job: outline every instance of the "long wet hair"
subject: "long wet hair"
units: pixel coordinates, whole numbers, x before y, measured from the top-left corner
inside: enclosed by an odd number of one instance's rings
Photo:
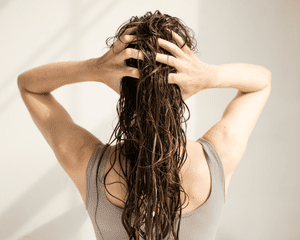
[[[137,35],[137,40],[126,47],[142,50],[145,60],[127,59],[125,64],[139,69],[140,78],[123,77],[120,84],[120,96],[117,106],[117,111],[119,120],[111,136],[108,145],[107,143],[100,158],[99,165],[105,152],[112,142],[111,138],[115,134],[116,145],[114,153],[119,152],[119,165],[125,178],[120,175],[126,182],[127,197],[125,202],[109,193],[105,184],[105,188],[111,196],[122,201],[125,206],[122,213],[122,223],[130,239],[138,240],[140,235],[143,239],[155,240],[170,239],[179,239],[179,235],[182,206],[180,196],[181,191],[185,194],[185,201],[187,195],[181,185],[179,173],[187,158],[186,147],[186,135],[181,125],[183,122],[187,128],[186,122],[190,117],[190,112],[188,107],[182,99],[180,88],[175,84],[168,84],[168,74],[177,72],[175,68],[155,61],[157,53],[173,55],[158,45],[157,38],[163,38],[177,45],[171,34],[167,29],[174,31],[181,36],[187,46],[194,52],[196,44],[194,37],[194,32],[186,26],[180,19],[164,14],[157,10],[153,13],[149,12],[140,17],[134,16],[120,26],[114,37],[110,37],[106,40],[106,44],[110,49],[113,44],[124,32],[128,28],[138,26],[131,35]],[[104,178],[104,183],[108,173],[113,168],[118,154],[115,154],[114,162]],[[189,114],[186,120],[184,116],[185,106]],[[121,161],[121,153],[126,167]],[[115,39],[112,43],[108,43],[111,39]],[[179,216],[175,214],[179,210]]]

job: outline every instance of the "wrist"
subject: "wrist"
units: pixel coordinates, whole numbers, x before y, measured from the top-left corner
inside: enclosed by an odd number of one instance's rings
[[[203,64],[204,77],[202,78],[201,76],[201,82],[203,78],[204,80],[204,86],[201,86],[203,90],[204,89],[217,88],[218,86],[218,74],[219,68],[217,65]]]
[[[103,82],[101,78],[99,77],[101,76],[99,68],[96,66],[99,66],[99,58],[90,58],[92,59],[84,60],[83,63],[83,68],[86,76],[88,76],[88,81],[90,81]]]

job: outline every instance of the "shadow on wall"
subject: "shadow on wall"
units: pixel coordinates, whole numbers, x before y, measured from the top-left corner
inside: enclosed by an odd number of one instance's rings
[[[62,179],[70,179],[69,178],[53,154],[53,160],[56,161],[56,165],[47,172],[33,184],[29,187],[27,191],[19,196],[17,200],[10,205],[0,216],[0,223],[5,223],[5,229],[1,229],[0,234],[0,239],[7,240],[10,238],[32,219],[37,215],[59,195],[66,190],[66,189],[62,183]],[[86,221],[88,217],[83,201],[82,203],[52,220],[49,222],[20,238],[18,240],[29,240],[33,239],[54,240],[77,239],[78,230]],[[108,116],[95,128],[91,132],[100,132],[105,135],[109,134],[109,126],[113,128],[110,115]]]
[[[236,237],[238,236],[235,236],[232,234],[225,232],[218,231],[217,236],[216,234],[216,239],[214,240],[241,240]]]
[[[26,68],[40,56],[44,54],[50,47],[62,37],[69,33],[70,31],[74,32],[71,38],[76,39],[83,35],[102,19],[105,15],[109,13],[112,8],[121,0],[110,1],[110,4],[105,7],[107,8],[101,8],[99,12],[87,25],[82,27],[79,30],[79,26],[74,25],[74,22],[78,22],[78,19],[82,18],[86,14],[88,10],[93,9],[94,5],[100,2],[93,0],[88,4],[81,9],[80,14],[73,14],[70,21],[63,26],[55,33],[48,37],[46,42],[30,56],[24,60],[24,64],[13,70],[11,75],[4,81],[2,81],[0,88],[0,94],[6,91],[6,87],[7,89],[12,83],[17,90],[17,79],[18,75],[22,73]],[[16,94],[6,98],[5,100],[1,101],[0,108],[0,117],[8,107],[10,107],[13,102],[20,95]],[[55,62],[56,59],[67,51],[74,48],[74,45],[68,44],[56,51],[51,59],[48,59],[48,63]],[[1,0],[0,8],[0,12],[5,6],[9,1],[5,1],[3,4]],[[76,46],[78,50],[80,46]],[[73,30],[75,26],[76,30]]]
[[[0,216],[0,222],[5,224],[5,229],[2,228],[0,234],[0,239],[8,239],[34,217],[48,205],[60,194],[65,190],[61,180],[63,176],[60,177],[64,172],[60,170],[58,165],[57,165],[51,169],[40,179],[34,184],[24,193],[19,196],[17,200],[8,207]],[[76,239],[71,237],[72,233],[77,233],[80,226],[86,221],[87,217],[86,211],[81,204],[33,231],[27,234],[25,234],[31,237],[26,239],[42,239],[47,240],[60,239]],[[56,233],[59,237],[54,237]],[[50,232],[52,236],[49,236]],[[65,238],[61,237],[65,235]]]
[[[44,240],[52,240],[78,239],[78,229],[83,225],[85,221],[86,211],[82,208],[82,204],[75,207],[49,222],[31,232],[26,234],[26,236],[22,236],[19,240],[43,239]]]
[[[1,0],[0,3],[0,12],[5,8],[7,4],[13,2],[12,0]]]

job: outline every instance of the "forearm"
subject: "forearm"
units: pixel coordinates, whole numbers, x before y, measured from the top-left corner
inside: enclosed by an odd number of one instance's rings
[[[53,63],[41,66],[27,71],[19,75],[18,80],[18,84],[23,87],[27,90],[34,93],[44,93],[51,92],[56,89],[60,87],[65,85],[70,84],[81,82],[92,81],[99,81],[99,79],[93,70],[94,64],[95,59],[87,59],[89,60],[77,61],[69,61]]]
[[[234,63],[234,64],[212,65],[215,66],[211,68],[213,72],[211,74],[214,78],[210,88],[234,88],[239,90],[243,92],[253,92],[261,90],[269,84],[271,80],[271,72],[267,69],[261,66],[257,65],[242,63]]]

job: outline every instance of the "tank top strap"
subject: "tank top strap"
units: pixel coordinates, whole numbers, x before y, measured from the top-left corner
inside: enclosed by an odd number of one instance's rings
[[[220,189],[220,191],[222,191],[224,195],[224,203],[225,201],[225,173],[223,163],[217,151],[214,146],[210,142],[205,139],[201,138],[200,138],[195,141],[200,143],[203,147],[209,166],[211,171],[212,177],[215,181],[216,187]]]

